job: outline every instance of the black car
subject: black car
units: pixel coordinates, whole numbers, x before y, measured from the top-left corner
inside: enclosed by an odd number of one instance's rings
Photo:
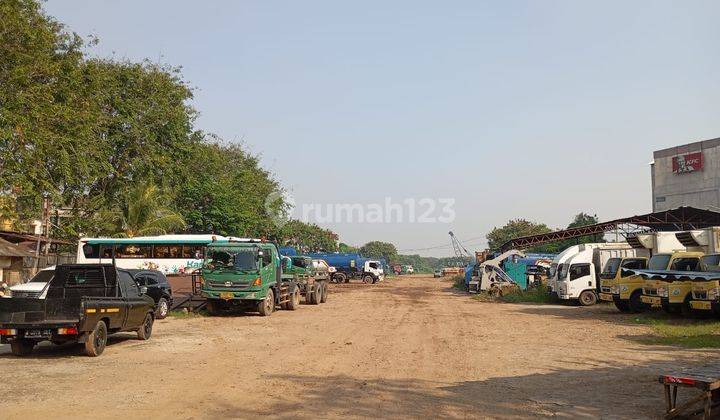
[[[167,278],[162,272],[154,270],[132,269],[128,270],[139,287],[146,287],[148,296],[152,297],[156,304],[155,315],[156,319],[163,319],[167,316],[173,301],[172,296],[172,291]]]

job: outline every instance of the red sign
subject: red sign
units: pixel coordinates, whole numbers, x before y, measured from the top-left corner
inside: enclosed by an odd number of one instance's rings
[[[703,156],[702,152],[695,152],[689,154],[673,157],[672,162],[672,168],[674,173],[679,174],[688,173],[700,170],[703,168]]]

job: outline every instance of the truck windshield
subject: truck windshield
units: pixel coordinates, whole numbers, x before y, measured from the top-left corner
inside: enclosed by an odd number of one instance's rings
[[[702,262],[705,271],[717,272],[720,271],[720,254],[715,254],[711,255],[707,255],[702,257]]]
[[[258,270],[257,260],[258,254],[257,249],[238,249],[227,248],[223,249],[208,249],[204,264],[204,268],[210,270],[250,271],[254,271]]]
[[[699,258],[678,258],[673,261],[671,268],[671,270],[680,271],[694,271],[698,269],[699,262],[700,262]]]
[[[669,262],[671,258],[671,254],[658,254],[651,257],[648,263],[648,270],[666,270]]]
[[[553,279],[557,270],[558,265],[556,263],[552,263],[549,270],[549,275],[548,273],[549,278]]]
[[[569,264],[560,264],[558,267],[559,274],[558,276],[558,280],[564,280],[566,279],[569,267]]]
[[[601,274],[601,278],[610,279],[614,278],[617,273],[621,263],[622,259],[620,258],[610,258],[607,262]]]
[[[33,278],[29,280],[29,282],[38,283],[43,282],[41,283],[46,283],[51,281],[54,276],[54,270],[45,270],[38,272]]]

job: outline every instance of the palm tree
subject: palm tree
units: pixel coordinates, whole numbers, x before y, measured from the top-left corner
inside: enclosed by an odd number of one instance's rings
[[[116,230],[114,237],[130,237],[166,234],[186,227],[186,223],[181,215],[169,207],[170,197],[156,185],[150,182],[143,182],[138,184],[128,192],[126,200],[100,217],[108,217],[112,220]]]

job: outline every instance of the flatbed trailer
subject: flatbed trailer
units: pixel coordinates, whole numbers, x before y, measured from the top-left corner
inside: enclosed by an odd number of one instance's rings
[[[695,416],[701,414],[703,419],[713,419],[713,413],[717,416],[718,412],[713,410],[720,406],[720,366],[709,366],[689,368],[659,376],[659,382],[663,385],[666,405],[666,413],[664,418],[669,419],[685,416]],[[678,406],[677,404],[678,388],[695,388],[701,392]]]

